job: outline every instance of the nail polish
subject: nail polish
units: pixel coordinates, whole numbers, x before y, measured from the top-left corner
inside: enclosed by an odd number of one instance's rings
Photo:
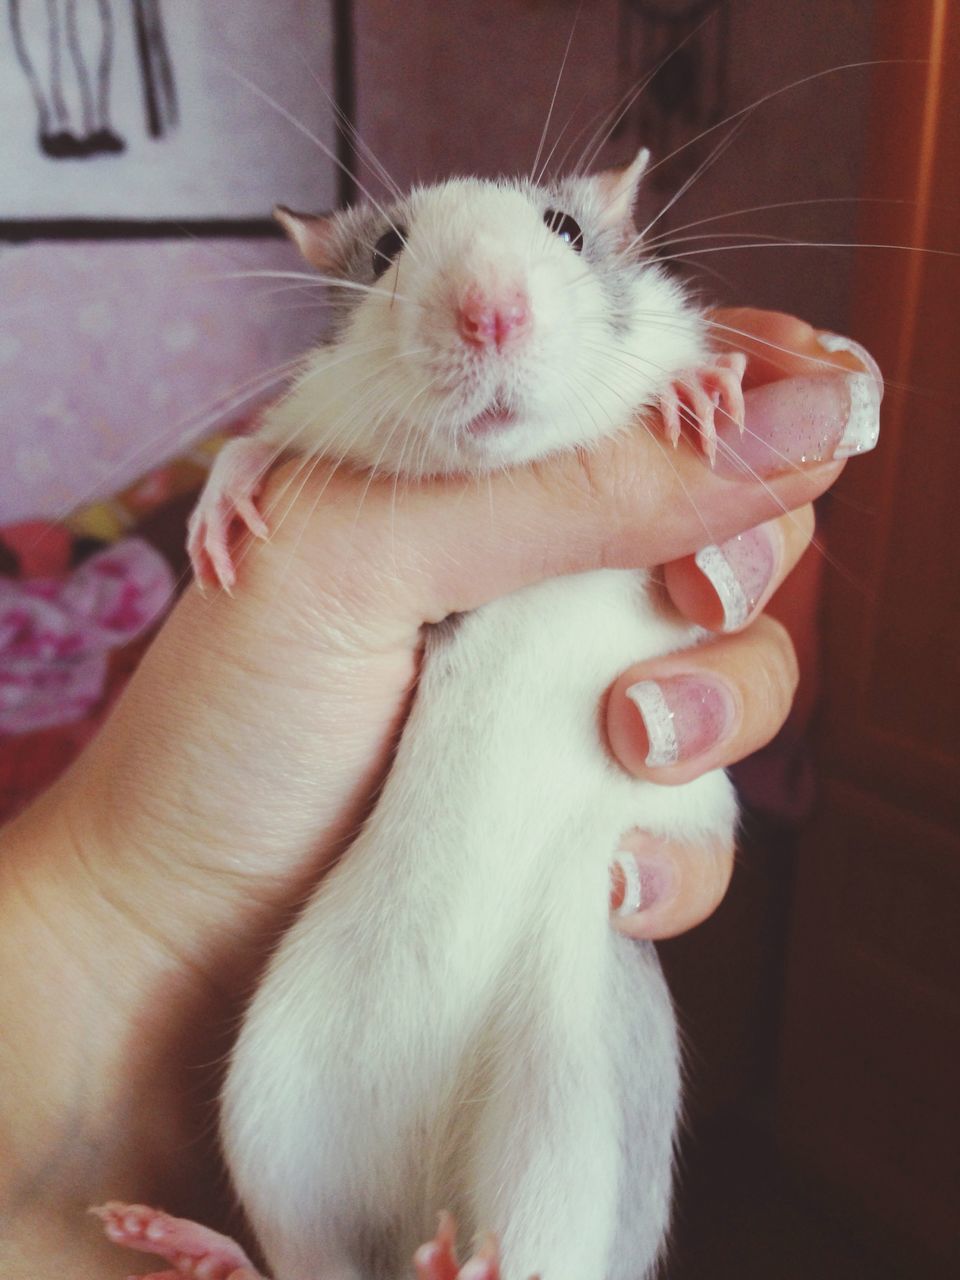
[[[844,459],[875,448],[879,438],[881,391],[875,379],[867,374],[850,374],[846,377],[850,402],[849,415],[840,440],[833,453],[834,459]]]
[[[850,414],[846,428],[834,454],[835,459],[845,458],[870,450],[876,446],[879,433],[879,410],[884,391],[884,382],[879,366],[870,353],[860,344],[846,336],[824,331],[817,335],[818,344],[828,353],[843,352],[851,355],[863,365],[864,373],[849,375],[850,401]]]
[[[667,901],[678,891],[679,879],[675,865],[671,860],[654,856],[641,856],[622,851],[615,858],[611,868],[613,887],[614,915],[618,917],[633,915]]]
[[[820,331],[817,336],[817,341],[821,348],[830,353],[843,352],[850,354],[863,365],[863,370],[877,386],[881,401],[883,396],[884,382],[879,365],[867,349],[853,339],[846,336],[827,331]]]
[[[726,686],[702,676],[681,676],[641,681],[626,689],[626,695],[638,710],[647,742],[646,764],[650,767],[664,767],[688,760],[702,754],[732,733],[736,715],[733,695]]]
[[[714,588],[723,610],[723,630],[729,632],[743,626],[752,614],[774,576],[779,562],[779,540],[771,526],[763,525],[747,531],[721,544],[705,547],[695,555],[695,563]]]
[[[788,378],[751,389],[745,396],[745,422],[743,435],[723,422],[717,429],[724,446],[719,450],[716,472],[747,479],[775,475],[795,468],[846,457],[872,449],[878,441],[881,388],[875,378],[865,373],[839,373]]]

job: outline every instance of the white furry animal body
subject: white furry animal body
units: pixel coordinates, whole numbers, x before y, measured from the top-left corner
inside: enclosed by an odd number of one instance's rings
[[[664,617],[647,594],[642,576],[609,571],[544,584],[484,607],[431,644],[417,700],[386,787],[367,828],[283,941],[245,1022],[224,1094],[223,1133],[232,1175],[277,1279],[400,1276],[417,1245],[434,1233],[437,1211],[448,1206],[469,1233],[491,1228],[500,1236],[505,1276],[551,1280],[637,1280],[649,1271],[661,1248],[668,1220],[672,1146],[679,1102],[679,1067],[673,1015],[653,947],[622,939],[609,926],[609,863],[622,833],[634,826],[695,838],[728,831],[734,816],[729,784],[716,772],[680,788],[640,784],[618,771],[598,739],[597,718],[602,693],[626,664],[691,642],[691,632]]]
[[[609,924],[609,868],[621,834],[634,826],[690,839],[728,837],[736,816],[731,787],[720,772],[669,789],[631,780],[609,760],[597,727],[602,695],[627,664],[695,642],[696,632],[670,612],[642,573],[603,571],[533,586],[431,631],[416,701],[385,788],[365,829],[283,938],[246,1015],[224,1088],[221,1137],[231,1176],[276,1280],[400,1280],[415,1246],[434,1232],[438,1210],[452,1209],[466,1233],[497,1232],[505,1280],[640,1280],[651,1273],[663,1245],[669,1214],[672,1151],[679,1104],[679,1052],[669,998],[652,946],[626,941]],[[391,211],[404,233],[392,242],[386,218],[371,208],[322,221],[281,214],[310,259],[338,276],[372,286],[345,318],[332,344],[313,353],[297,386],[265,419],[258,440],[407,474],[484,471],[592,442],[621,429],[707,356],[702,320],[673,283],[628,245],[641,158],[629,170],[554,184],[457,182],[415,192]],[[219,551],[203,506],[191,532],[195,560]]]

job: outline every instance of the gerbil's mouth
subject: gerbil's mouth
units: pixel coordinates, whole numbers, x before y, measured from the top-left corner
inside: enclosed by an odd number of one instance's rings
[[[464,429],[466,435],[473,437],[484,437],[496,434],[507,429],[516,423],[519,417],[517,410],[504,404],[498,400],[494,400],[489,407],[468,422]]]

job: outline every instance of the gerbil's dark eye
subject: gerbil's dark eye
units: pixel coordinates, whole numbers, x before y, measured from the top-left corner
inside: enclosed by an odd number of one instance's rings
[[[372,255],[372,261],[374,277],[378,278],[383,275],[405,246],[405,228],[392,228],[383,234],[375,244]]]
[[[573,248],[577,253],[583,249],[583,235],[579,225],[572,216],[561,211],[548,209],[543,218],[548,228]]]

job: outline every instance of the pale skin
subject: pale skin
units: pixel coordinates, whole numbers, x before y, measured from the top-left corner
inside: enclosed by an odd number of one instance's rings
[[[667,461],[657,441],[641,430],[587,457],[563,457],[487,483],[428,483],[406,490],[348,473],[313,475],[269,541],[244,548],[235,594],[187,592],[158,636],[108,725],[67,776],[4,832],[0,866],[0,1016],[4,1030],[0,1054],[0,1268],[7,1280],[112,1280],[152,1266],[140,1255],[122,1255],[101,1236],[86,1207],[116,1198],[153,1204],[235,1234],[216,1161],[213,1104],[219,1070],[244,1000],[271,944],[309,888],[350,841],[382,778],[412,697],[423,626],[544,578],[593,568],[669,564],[668,590],[687,617],[715,628],[718,607],[690,558],[708,535],[715,542],[772,519],[780,549],[776,574],[742,628],[692,652],[646,663],[615,681],[605,709],[608,744],[625,769],[670,785],[738,759],[773,737],[788,711],[797,676],[790,638],[763,606],[807,546],[813,528],[809,505],[839,474],[839,462],[788,469],[761,484],[716,474],[684,443]],[[718,675],[732,691],[739,713],[730,735],[693,761],[655,770],[643,764],[643,741],[623,692],[637,678],[680,670]],[[666,938],[702,920],[723,897],[734,851],[659,843],[655,851],[675,865],[677,887],[671,897],[617,923],[635,937]],[[730,323],[799,354],[753,357],[745,385],[803,374],[825,357],[808,325],[758,312],[738,312]],[[623,848],[649,851],[651,838],[631,832]],[[266,504],[290,476],[282,467],[271,479]],[[840,352],[827,358],[841,370],[861,367]]]

